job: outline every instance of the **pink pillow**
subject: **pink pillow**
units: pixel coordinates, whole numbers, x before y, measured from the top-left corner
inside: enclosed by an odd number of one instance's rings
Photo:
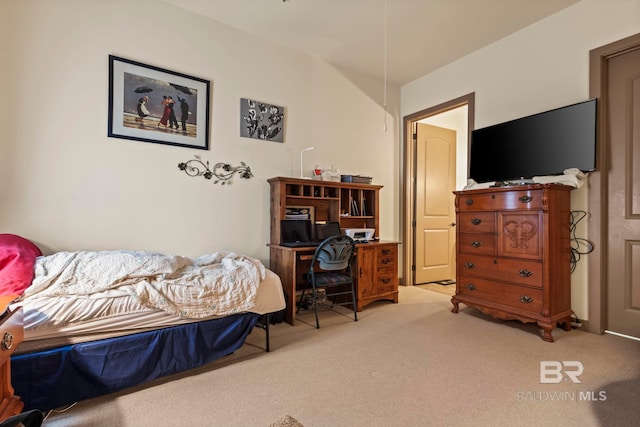
[[[43,255],[38,247],[30,241],[17,235],[9,234],[0,234],[0,296],[13,295],[20,295],[31,284],[34,274],[34,264],[37,257]]]

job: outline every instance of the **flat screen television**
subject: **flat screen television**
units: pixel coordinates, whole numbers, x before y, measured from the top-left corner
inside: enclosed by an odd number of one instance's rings
[[[507,183],[528,180],[536,176],[561,175],[565,169],[576,168],[584,172],[594,171],[596,167],[596,98],[586,101],[498,124],[475,130],[471,133],[469,168],[469,178],[479,183],[494,181]]]

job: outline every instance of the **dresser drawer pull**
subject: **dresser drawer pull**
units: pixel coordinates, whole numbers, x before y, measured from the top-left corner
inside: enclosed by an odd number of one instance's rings
[[[470,269],[475,268],[475,264],[472,262],[466,262],[465,264],[465,268],[466,267]]]
[[[520,301],[521,303],[525,303],[527,304],[533,302],[533,297],[532,297],[525,295],[521,295],[520,297]]]
[[[387,278],[381,280],[383,284],[387,284],[391,282],[391,279]]]
[[[391,254],[391,250],[389,249],[383,249],[382,252],[383,255],[387,255]]]
[[[479,248],[482,244],[481,242],[477,241],[473,241],[471,244],[471,246],[475,248]]]
[[[474,225],[480,225],[482,221],[482,220],[478,218],[475,218],[471,220],[471,223]]]
[[[394,261],[387,259],[383,259],[381,262],[382,264],[387,265],[392,263]]]
[[[532,197],[530,196],[522,196],[518,199],[523,203],[528,203],[532,201]]]
[[[471,291],[476,290],[476,286],[473,284],[470,283],[466,285],[466,289]]]
[[[473,205],[474,202],[473,199],[467,199],[466,202],[467,205],[469,206]]]
[[[13,347],[13,343],[14,339],[13,334],[10,332],[6,332],[3,337],[1,343],[1,348],[4,350],[9,350]]]
[[[522,277],[531,277],[533,273],[531,271],[524,269],[519,271],[519,275]]]

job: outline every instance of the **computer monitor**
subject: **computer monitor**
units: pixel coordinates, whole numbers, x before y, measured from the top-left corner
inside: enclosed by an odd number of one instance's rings
[[[285,219],[281,221],[281,243],[304,241],[311,241],[311,220],[299,220]]]
[[[323,240],[329,237],[334,236],[341,235],[341,231],[340,226],[338,222],[328,222],[325,224],[316,224],[316,230],[317,240]]]

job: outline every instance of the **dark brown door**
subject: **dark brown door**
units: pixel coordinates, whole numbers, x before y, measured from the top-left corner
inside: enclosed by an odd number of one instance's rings
[[[608,182],[608,223],[607,227],[608,243],[608,261],[606,283],[607,312],[606,321],[606,330],[640,338],[640,45],[638,48],[613,57],[609,61],[609,70],[607,86],[608,99],[606,99],[609,147]]]

